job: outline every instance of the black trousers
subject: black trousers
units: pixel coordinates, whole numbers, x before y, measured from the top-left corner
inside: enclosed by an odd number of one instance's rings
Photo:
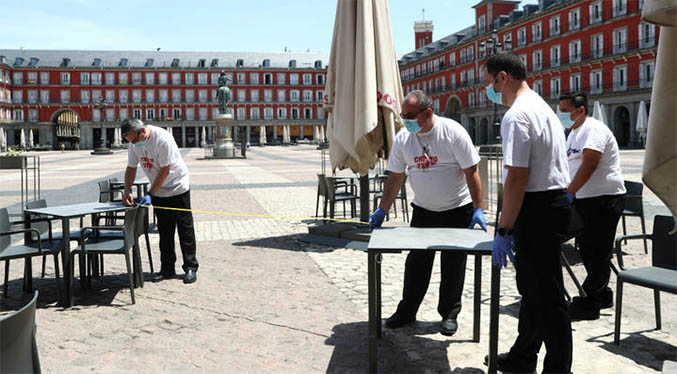
[[[406,259],[402,302],[398,306],[397,312],[406,318],[415,316],[429,286],[435,255],[435,251],[410,251]],[[461,309],[461,299],[465,278],[466,254],[444,251],[441,255],[441,277],[439,293],[438,312],[443,318],[456,318]],[[473,206],[469,204],[451,210],[440,212],[431,211],[412,204],[413,212],[410,227],[449,228],[467,228],[472,220]]]
[[[540,192],[527,192],[514,226],[515,248],[516,256],[515,263],[517,288],[522,297],[519,314],[518,336],[510,351],[508,358],[535,365],[542,342],[546,347],[546,352],[543,373],[570,373],[572,358],[572,332],[565,302],[560,255],[560,244],[572,213],[564,190]]]
[[[188,271],[189,269],[198,270],[198,263],[196,257],[196,244],[192,212],[188,211],[180,211],[164,209],[155,209],[159,234],[159,241],[161,256],[161,273],[168,275],[175,274],[175,264],[176,260],[174,234],[175,236],[175,229],[178,229],[179,240],[183,259],[183,270]],[[191,209],[190,198],[190,190],[179,195],[167,197],[152,196],[153,205],[159,207],[165,207]]]
[[[612,255],[617,226],[624,209],[625,195],[609,195],[575,200],[575,206],[583,221],[584,227],[582,233],[578,238],[578,243],[583,261],[587,274],[586,278],[582,286],[588,296],[595,301],[600,301],[605,298],[610,299],[613,293],[608,286],[611,270],[609,265]]]

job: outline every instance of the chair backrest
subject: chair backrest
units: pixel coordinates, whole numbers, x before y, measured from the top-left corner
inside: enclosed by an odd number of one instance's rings
[[[31,201],[26,203],[26,209],[35,209],[46,208],[47,206],[46,200],[42,199]],[[45,233],[49,231],[49,222],[32,222],[30,226],[33,230],[34,229],[38,230],[41,234]],[[43,218],[47,216],[33,216],[36,218]],[[32,241],[33,240],[39,240],[33,237]]]
[[[137,238],[145,233],[147,228],[148,220],[147,218],[149,209],[146,207],[138,207],[137,210],[138,210],[137,215],[135,221],[135,237]]]
[[[334,200],[335,198],[335,180],[332,178],[328,177],[324,177],[325,183],[326,193],[326,197],[330,200]]]
[[[652,257],[652,265],[655,266],[675,270],[677,270],[677,234],[672,230],[675,230],[675,222],[673,217],[657,215],[654,218],[654,223],[652,237],[653,244]]]
[[[11,231],[10,228],[9,214],[6,208],[0,208],[0,233],[7,232]],[[11,235],[0,235],[0,252],[6,248],[11,244]]]
[[[99,198],[99,202],[109,202],[110,200],[110,182],[106,180],[104,181],[99,181],[98,184],[100,192]]]
[[[127,246],[135,244],[137,236],[136,233],[138,223],[137,222],[137,218],[139,210],[139,207],[135,207],[129,209],[125,211],[124,226],[124,239],[127,244]]]
[[[325,174],[317,174],[318,180],[318,191],[320,196],[327,196],[327,185],[325,180],[326,178]]]
[[[35,314],[38,291],[35,291],[34,295],[31,301],[20,310],[4,318],[0,319],[0,372],[5,373],[37,373],[41,372],[35,334]]]
[[[643,191],[643,185],[642,183],[627,181],[627,179],[624,183],[626,190],[625,205],[624,210],[631,212],[635,214],[641,214],[643,211],[643,201],[642,197]]]

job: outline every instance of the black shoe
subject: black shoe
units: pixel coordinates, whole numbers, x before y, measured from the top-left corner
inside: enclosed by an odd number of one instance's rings
[[[175,278],[176,274],[166,274],[159,272],[151,274],[150,280],[153,282],[159,282],[164,280],[171,279]]]
[[[395,314],[394,314],[385,321],[385,325],[387,328],[394,329],[402,327],[410,324],[414,322],[415,321],[415,317],[406,318],[396,312]]]
[[[591,298],[574,298],[568,309],[569,318],[573,321],[586,320],[594,320],[599,319],[600,315],[600,306],[598,302],[590,299]]]
[[[446,318],[441,321],[440,326],[440,332],[441,334],[446,336],[450,336],[454,335],[458,328],[457,320],[454,318]]]
[[[183,279],[183,283],[188,284],[193,283],[197,280],[196,271],[192,269],[189,269],[186,273]]]
[[[536,370],[536,362],[531,364],[517,361],[509,358],[509,353],[501,353],[497,355],[497,370],[502,372],[511,373],[534,373]],[[485,356],[484,361],[484,365],[488,366],[488,356]]]
[[[605,309],[613,307],[613,293],[611,289],[607,287],[606,289],[594,295],[589,295],[590,299],[596,301],[600,309]],[[581,296],[577,296],[572,299],[572,304],[580,302],[585,298],[579,297]]]

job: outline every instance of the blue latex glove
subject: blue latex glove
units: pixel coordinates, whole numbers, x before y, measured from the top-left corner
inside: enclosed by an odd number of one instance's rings
[[[376,227],[380,227],[382,224],[386,215],[386,213],[383,209],[379,208],[370,216],[368,223],[369,221],[370,228],[372,229]]]
[[[572,205],[574,201],[575,197],[575,195],[568,192],[567,193],[567,198],[570,205]]]
[[[514,241],[513,235],[506,236],[496,235],[494,238],[492,249],[492,264],[499,267],[499,268],[508,266],[507,265],[506,255],[514,263],[515,259],[512,253],[512,245]]]
[[[479,224],[482,229],[486,232],[487,231],[486,226],[486,220],[484,212],[482,208],[475,208],[473,212],[471,223],[469,227],[469,229],[473,229],[476,224]]]
[[[142,197],[137,205],[152,205],[152,201],[151,196],[150,194],[146,194],[146,195]]]

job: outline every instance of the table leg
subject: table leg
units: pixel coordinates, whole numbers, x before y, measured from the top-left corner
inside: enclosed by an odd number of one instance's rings
[[[480,330],[481,308],[481,279],[482,259],[482,255],[475,255],[474,270],[474,296],[473,319],[473,342],[480,342]]]
[[[499,316],[500,279],[500,267],[492,265],[491,278],[491,291],[490,314],[490,326],[489,349],[488,372],[489,374],[493,374],[497,373],[497,365],[496,361],[498,353],[498,338]]]
[[[64,298],[62,301],[62,305],[69,308],[72,304],[71,276],[70,261],[70,218],[62,218],[62,231],[63,247],[61,255],[62,255],[62,263],[64,286],[64,293],[63,291]]]
[[[381,270],[382,254],[378,253],[375,258],[376,280],[376,292],[377,290],[376,307],[377,337],[379,339],[383,338],[382,337],[382,298],[381,275]]]
[[[376,260],[377,252],[368,251],[368,308],[369,312],[368,321],[368,344],[369,366],[369,373],[377,373],[377,351],[378,347],[377,328],[377,308],[376,275]]]
[[[24,292],[28,293],[32,293],[32,257],[28,257],[24,259],[24,265],[23,288]],[[24,225],[24,229],[31,229],[30,218],[30,214],[24,213],[23,217]],[[24,233],[24,243],[28,243],[31,239],[31,232]]]

